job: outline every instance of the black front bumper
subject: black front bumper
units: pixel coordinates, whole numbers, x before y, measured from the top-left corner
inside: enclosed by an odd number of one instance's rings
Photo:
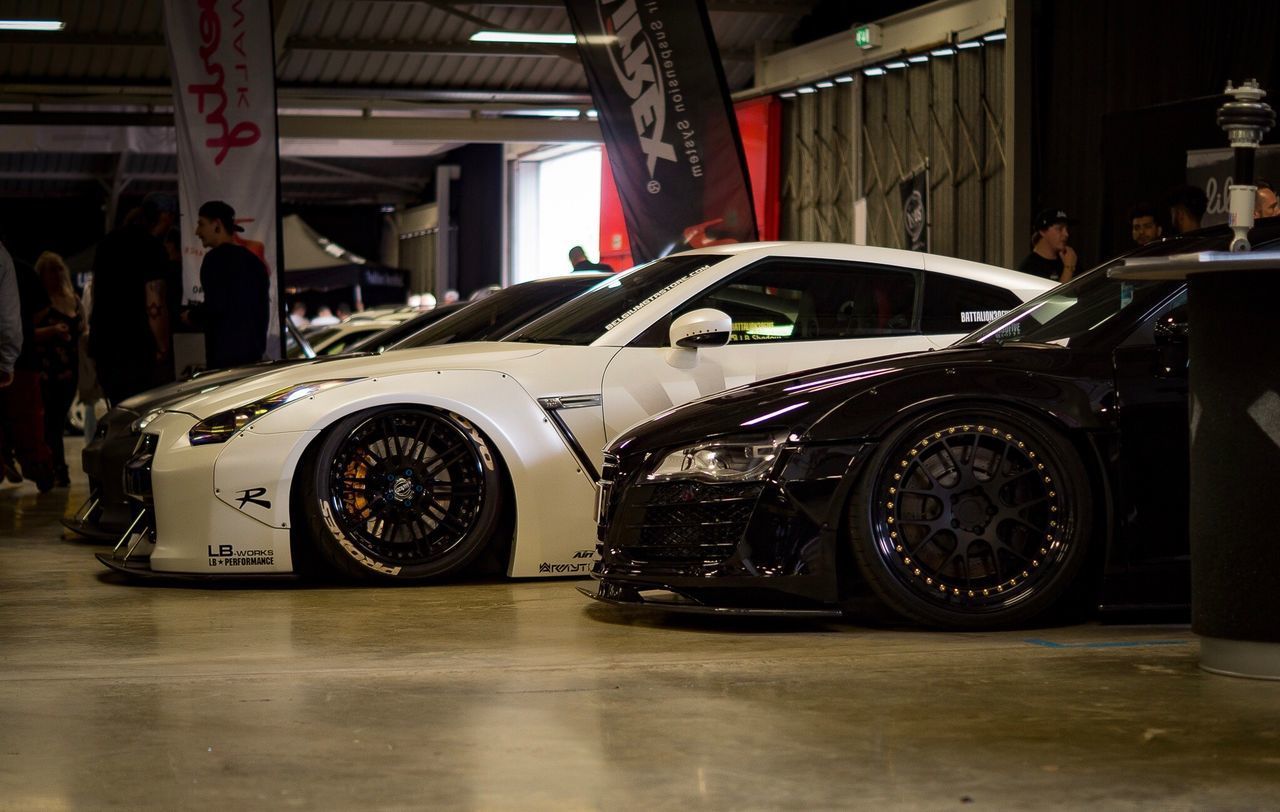
[[[685,480],[650,482],[642,475],[645,463],[642,455],[606,460],[598,532],[600,557],[592,573],[601,582],[592,597],[610,603],[693,611],[784,614],[838,612],[850,584],[840,574],[851,570],[840,544],[848,487],[866,444],[831,444],[787,449],[779,471],[763,481],[719,483]]]

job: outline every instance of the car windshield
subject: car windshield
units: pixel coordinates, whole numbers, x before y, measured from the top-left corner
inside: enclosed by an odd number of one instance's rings
[[[1174,290],[1178,283],[1154,281],[1131,281],[1108,278],[1107,267],[1103,267],[1083,275],[1018,307],[961,340],[958,344],[1030,344],[1070,346],[1088,343],[1091,336],[1108,332],[1115,326],[1122,313],[1144,313]]]
[[[460,304],[440,305],[392,327],[365,337],[347,348],[347,352],[368,352],[375,353],[388,349],[456,313],[464,307],[465,303]]]
[[[496,340],[553,309],[598,283],[599,277],[593,274],[586,274],[579,278],[572,277],[520,284],[505,288],[468,305],[460,311],[389,347],[394,350],[465,341]]]
[[[700,254],[696,255],[679,255],[661,259],[605,280],[567,305],[560,307],[510,337],[512,341],[573,345],[588,345],[612,329],[628,316],[662,294],[688,276],[700,272],[725,259],[726,255]]]

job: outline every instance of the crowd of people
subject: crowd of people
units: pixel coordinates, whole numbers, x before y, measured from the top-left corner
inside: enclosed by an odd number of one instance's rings
[[[1167,234],[1180,234],[1200,229],[1208,207],[1208,198],[1204,190],[1196,186],[1186,185],[1172,190],[1166,198],[1167,208],[1163,211],[1153,204],[1145,202],[1133,206],[1127,214],[1133,246],[1142,246],[1161,239]],[[1076,221],[1061,209],[1051,208],[1042,211],[1034,218],[1030,253],[1016,266],[1018,270],[1062,282],[1070,281],[1079,264],[1076,252],[1069,244],[1070,228]],[[1267,180],[1255,181],[1257,191],[1254,215],[1255,219],[1280,215],[1280,201],[1274,188]]]
[[[122,225],[102,238],[95,250],[92,279],[78,295],[66,261],[54,252],[43,252],[31,267],[18,263],[0,243],[0,474],[10,482],[33,481],[41,492],[71,484],[63,439],[70,409],[78,394],[85,405],[104,399],[109,406],[174,379],[172,339],[174,320],[204,332],[207,368],[229,367],[261,360],[265,354],[269,314],[269,272],[262,259],[238,242],[234,210],[222,201],[210,201],[201,206],[194,233],[206,249],[200,272],[204,302],[180,307],[181,269],[176,200],[170,195],[152,194],[125,217]],[[92,432],[92,411],[86,410],[87,431]]]

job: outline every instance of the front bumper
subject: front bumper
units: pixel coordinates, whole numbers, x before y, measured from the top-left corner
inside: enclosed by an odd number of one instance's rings
[[[196,421],[191,415],[168,411],[148,426],[124,469],[124,489],[144,509],[139,524],[110,556],[99,556],[100,561],[114,570],[135,576],[143,572],[186,579],[233,578],[292,575],[293,568],[288,519],[290,476],[296,457],[290,450],[305,443],[305,433],[256,434],[248,430],[221,444],[192,446],[187,434]],[[243,484],[248,477],[254,487]],[[252,499],[237,498],[247,493]]]
[[[63,517],[62,524],[71,531],[95,540],[115,542],[121,536],[136,517],[138,506],[125,495],[123,488],[123,471],[126,463],[132,456],[138,437],[130,428],[139,415],[131,410],[115,407],[100,421],[95,435],[82,451],[82,467],[89,480],[90,496],[74,515]]]
[[[851,569],[840,546],[844,508],[853,474],[869,445],[854,443],[786,448],[778,471],[761,482],[711,483],[689,480],[650,482],[644,476],[644,454],[606,460],[598,533],[599,560],[591,573],[600,583],[592,597],[610,603],[698,611],[753,613],[835,613],[845,597],[848,585],[840,574]]]

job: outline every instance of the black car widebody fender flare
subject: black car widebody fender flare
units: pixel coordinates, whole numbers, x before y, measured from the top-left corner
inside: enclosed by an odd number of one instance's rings
[[[1078,455],[1089,474],[1090,492],[1095,508],[1089,557],[1085,565],[1093,586],[1101,579],[1104,559],[1109,561],[1114,543],[1114,502],[1112,482],[1116,481],[1119,447],[1117,427],[1109,414],[1109,393],[1114,390],[1110,378],[1046,378],[1021,370],[989,368],[976,375],[960,375],[948,370],[928,370],[894,376],[849,398],[814,422],[803,436],[805,446],[872,448],[899,427],[930,413],[971,408],[996,408],[1014,411],[1060,432]],[[826,507],[825,526],[833,533],[843,533],[847,519],[847,504],[863,471],[864,453],[854,458]],[[840,592],[846,596],[855,590],[850,583],[841,583]],[[853,573],[853,567],[838,566],[839,573]]]

